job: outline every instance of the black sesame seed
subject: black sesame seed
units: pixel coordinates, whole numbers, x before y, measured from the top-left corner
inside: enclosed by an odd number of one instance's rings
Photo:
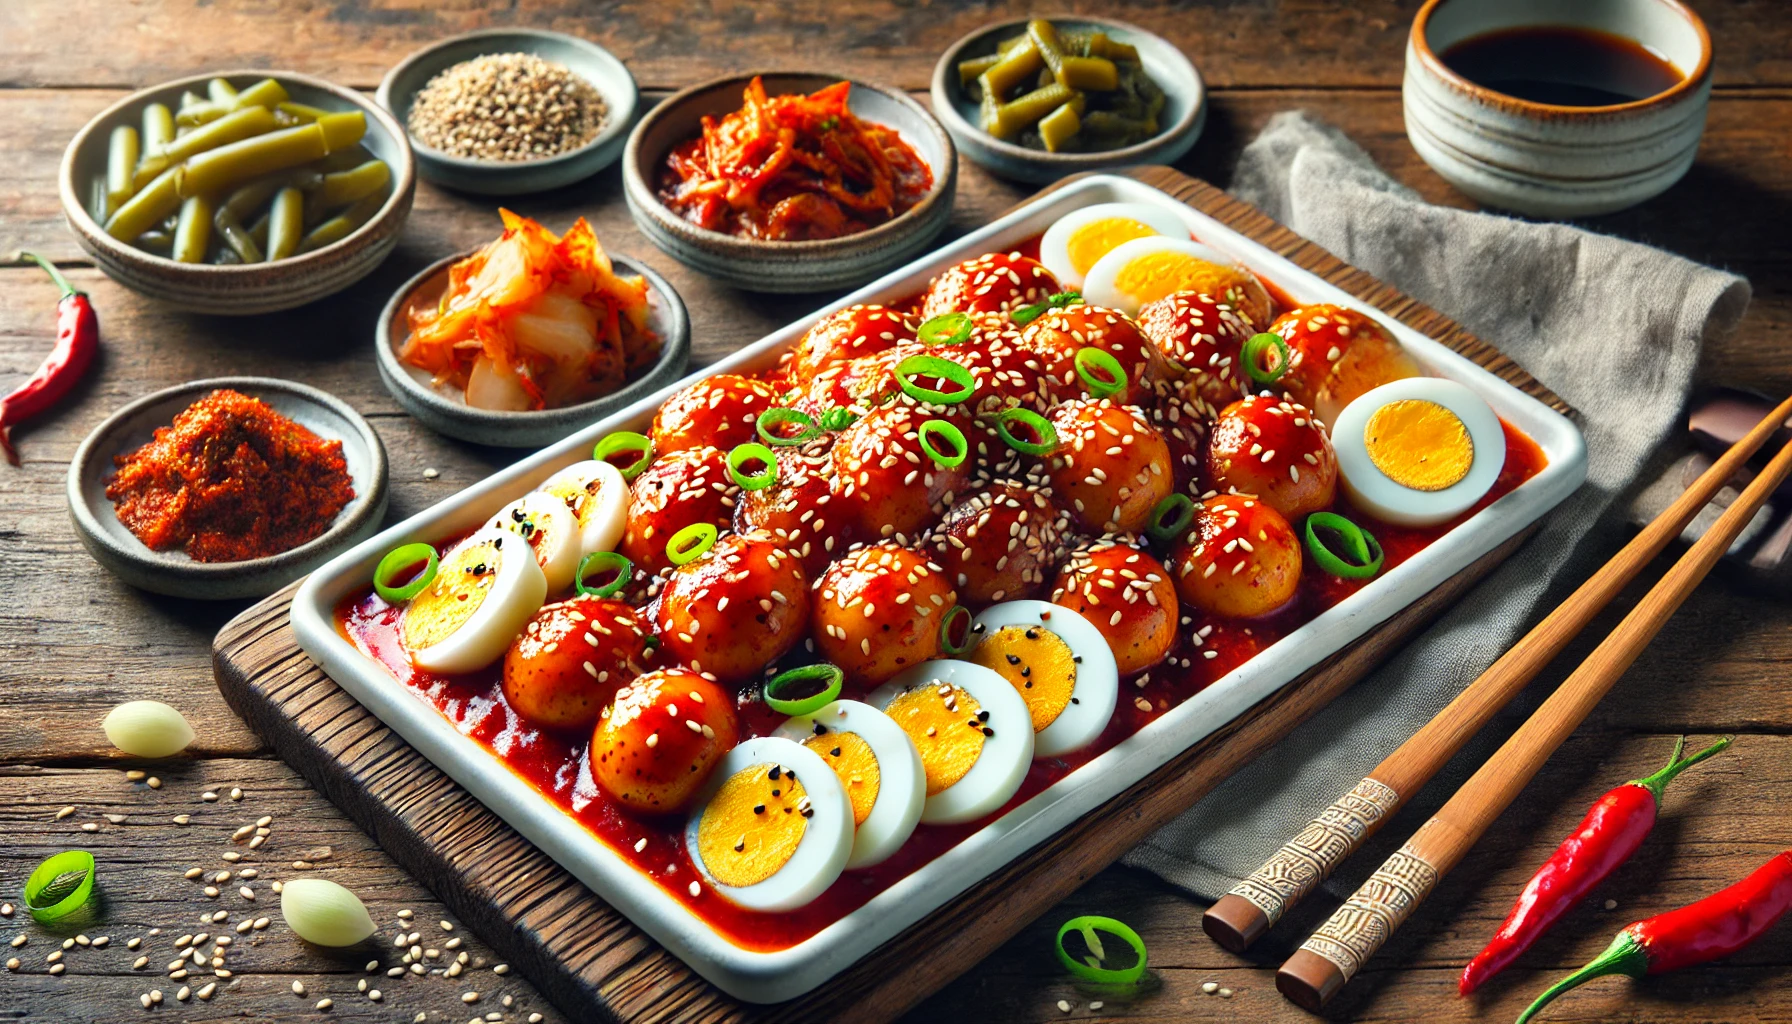
[[[1038,640],[1040,637],[1040,630],[1036,627],[1027,629],[1024,634],[1027,639],[1032,640]]]
[[[815,722],[813,725],[813,731],[816,736],[825,735],[827,731],[827,727],[820,722]]]
[[[1080,656],[1073,656],[1073,663],[1077,664],[1081,664],[1083,662],[1083,658]]]
[[[803,817],[808,818],[812,817],[814,813],[813,808],[803,808],[805,809],[801,812]]]
[[[766,808],[765,804],[759,804],[754,806],[754,812],[756,815],[763,814]]]
[[[1073,697],[1070,699],[1070,703],[1075,704],[1080,704],[1080,699]]]
[[[781,790],[777,789],[773,789],[770,794],[775,798],[781,796]]]
[[[977,718],[979,722],[987,722],[991,714],[987,710],[983,710],[978,713]]]
[[[774,765],[769,771],[768,778],[775,781],[780,778],[781,772],[781,766]]]
[[[840,757],[843,749],[837,746],[830,750],[830,755],[836,757]]]
[[[983,734],[987,737],[993,737],[994,733],[993,729],[986,727],[982,729]]]
[[[1006,659],[1010,665],[1016,665],[1020,664],[1021,660],[1018,656],[1011,654],[1006,655]]]
[[[1030,666],[1022,669],[1021,673],[1020,673],[1023,678],[1030,677]]]

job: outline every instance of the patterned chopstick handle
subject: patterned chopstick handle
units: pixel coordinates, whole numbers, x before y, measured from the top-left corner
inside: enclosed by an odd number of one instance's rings
[[[1359,848],[1384,819],[1400,807],[1401,797],[1394,789],[1374,779],[1365,778],[1312,821],[1258,869],[1232,889],[1230,893],[1248,901],[1264,913],[1272,926],[1290,909],[1322,883],[1342,861]]]
[[[1300,947],[1336,965],[1346,983],[1372,957],[1431,892],[1447,867],[1436,864],[1421,851],[1427,848],[1427,832],[1440,824],[1434,819],[1421,828],[1401,849],[1394,854]]]

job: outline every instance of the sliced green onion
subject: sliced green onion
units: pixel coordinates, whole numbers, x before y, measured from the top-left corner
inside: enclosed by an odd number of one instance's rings
[[[618,466],[625,480],[633,481],[651,462],[653,448],[651,439],[639,433],[630,431],[619,431],[607,435],[596,443],[593,450],[593,460],[610,463],[615,456],[631,452],[639,452],[638,457],[624,466]]]
[[[938,418],[926,420],[918,430],[919,442],[924,452],[943,468],[955,468],[964,462],[968,454],[968,442],[961,429],[948,421]],[[935,436],[948,442],[951,452],[942,452],[934,443]]]
[[[668,542],[665,549],[668,559],[675,565],[684,565],[707,553],[713,546],[718,536],[718,529],[713,523],[702,522],[689,525],[677,532]]]
[[[736,446],[728,455],[727,462],[731,477],[744,490],[751,491],[765,488],[776,482],[778,462],[776,454],[769,447],[753,442],[748,442]],[[765,468],[760,473],[747,473],[743,466],[754,461],[763,463]]]
[[[760,413],[756,421],[756,432],[767,444],[777,447],[790,447],[802,445],[823,433],[810,415],[792,407],[775,407]],[[798,423],[804,428],[794,435],[780,434],[774,429],[785,423]]]
[[[1092,915],[1073,918],[1060,927],[1056,937],[1055,947],[1058,958],[1065,968],[1081,980],[1101,984],[1123,985],[1137,982],[1145,973],[1147,962],[1146,946],[1138,933],[1124,923],[1109,917]],[[1097,932],[1103,932],[1121,939],[1136,952],[1137,962],[1130,967],[1115,969],[1099,966],[1108,959]],[[1090,952],[1083,961],[1076,960],[1065,947],[1065,937],[1074,931],[1082,934]]]
[[[936,316],[924,322],[917,331],[917,340],[924,345],[933,346],[949,346],[963,343],[971,338],[974,325],[970,316],[962,312],[952,312]]]
[[[831,664],[818,663],[785,671],[766,683],[763,692],[765,703],[775,711],[793,717],[811,714],[831,704],[841,693],[844,677],[843,670]],[[809,689],[820,683],[820,690],[806,696],[792,696],[791,691]]]
[[[1010,313],[1011,322],[1023,327],[1050,310],[1064,307],[1082,299],[1080,293],[1072,290],[1051,295],[1045,302],[1023,307]]]
[[[1091,395],[1098,399],[1110,397],[1123,391],[1128,386],[1128,376],[1119,362],[1110,352],[1094,347],[1082,347],[1075,353],[1074,362],[1078,375]]]
[[[42,862],[28,877],[24,890],[25,905],[38,922],[50,923],[74,913],[88,902],[94,888],[95,860],[88,851],[73,850],[53,855]]]
[[[849,409],[844,407],[835,407],[825,411],[819,422],[822,428],[829,431],[837,431],[845,429],[857,420],[858,416]]]
[[[399,546],[386,554],[377,565],[373,578],[374,589],[381,598],[391,604],[403,603],[417,596],[436,576],[439,568],[439,556],[437,550],[429,544],[418,542]],[[423,568],[406,583],[401,585],[396,582],[399,574],[420,562],[424,563]]]
[[[969,652],[974,645],[973,633],[971,625],[972,615],[968,608],[962,605],[954,605],[942,619],[940,629],[940,648],[947,654],[955,657]],[[959,621],[963,623],[963,641],[954,640],[954,633],[958,628]]]
[[[1147,520],[1147,534],[1161,542],[1172,542],[1190,526],[1194,517],[1194,502],[1188,495],[1174,492],[1160,501],[1151,511]]]
[[[1032,410],[1019,407],[1012,407],[995,416],[997,434],[1010,448],[1032,456],[1046,456],[1056,449],[1058,440],[1055,430],[1045,418]],[[1010,429],[1010,423],[1019,423],[1031,429],[1040,439],[1035,442],[1025,441]]]
[[[1254,334],[1243,346],[1241,357],[1246,373],[1256,384],[1269,385],[1280,379],[1288,368],[1290,353],[1289,347],[1279,335],[1269,332]],[[1273,348],[1277,354],[1273,369],[1262,364],[1265,351]]]
[[[1305,542],[1313,560],[1325,571],[1335,576],[1351,579],[1366,579],[1374,577],[1380,570],[1384,561],[1384,552],[1374,537],[1346,518],[1329,512],[1317,512],[1308,516],[1305,525]],[[1334,551],[1319,535],[1319,530],[1324,530],[1335,536],[1343,552]]]
[[[902,360],[895,369],[895,378],[902,390],[911,397],[922,402],[945,405],[957,404],[971,397],[977,387],[970,370],[961,364],[941,357],[925,355],[915,355]],[[925,376],[951,382],[959,386],[959,390],[947,392],[926,388],[910,380],[910,376]]]
[[[622,591],[632,580],[633,564],[630,559],[614,551],[597,551],[584,555],[575,573],[574,585],[579,594],[601,598],[608,598]],[[608,571],[614,571],[614,579],[599,587],[593,588],[586,583],[589,576]]]

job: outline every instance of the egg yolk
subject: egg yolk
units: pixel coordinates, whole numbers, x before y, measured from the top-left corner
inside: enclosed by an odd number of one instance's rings
[[[1228,288],[1241,284],[1240,271],[1172,249],[1142,254],[1126,262],[1118,271],[1115,278],[1115,288],[1121,294],[1142,305],[1180,291],[1193,291],[1213,295],[1223,295]]]
[[[477,612],[495,580],[502,556],[498,549],[489,542],[458,549],[439,566],[437,575],[408,605],[405,611],[401,631],[404,644],[409,650],[424,650],[447,639]]]
[[[528,542],[536,553],[539,561],[541,551],[553,535],[548,521],[538,513],[521,508],[511,510],[498,525],[518,535]]]
[[[772,877],[790,861],[805,833],[809,816],[813,813],[802,786],[790,771],[778,765],[766,763],[746,768],[726,780],[704,810],[698,825],[698,850],[704,866],[719,883],[736,888],[751,886]]]
[[[1157,230],[1131,218],[1113,217],[1090,221],[1075,229],[1065,243],[1066,253],[1077,274],[1086,274],[1100,258],[1123,243],[1138,238],[1158,235]]]
[[[1010,626],[999,629],[984,639],[972,653],[970,660],[995,671],[1012,684],[1028,706],[1035,732],[1044,730],[1060,716],[1072,700],[1076,677],[1076,664],[1072,650],[1061,637],[1040,626]]]
[[[868,743],[858,733],[841,731],[811,736],[803,744],[819,754],[841,779],[852,806],[855,828],[863,824],[877,801],[881,780],[877,758]]]
[[[965,690],[947,683],[937,682],[902,692],[884,710],[911,738],[921,756],[929,797],[952,787],[965,776],[980,757],[985,737],[985,718],[977,701]]]
[[[1474,443],[1461,419],[1441,404],[1425,400],[1403,399],[1382,406],[1371,415],[1365,427],[1364,442],[1371,462],[1384,474],[1401,486],[1420,491],[1442,491],[1466,477],[1474,461]]]
[[[545,490],[548,494],[563,501],[574,514],[581,527],[588,525],[587,520],[599,506],[594,497],[601,491],[601,481],[595,477],[582,486],[572,481],[563,481]]]

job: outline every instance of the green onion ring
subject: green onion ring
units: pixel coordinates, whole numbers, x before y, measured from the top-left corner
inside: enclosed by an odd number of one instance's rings
[[[1172,542],[1192,523],[1195,514],[1193,501],[1187,494],[1173,493],[1160,501],[1150,512],[1147,521],[1147,533],[1160,542]]]
[[[763,692],[765,703],[775,711],[793,717],[812,714],[824,708],[837,699],[842,690],[844,674],[841,669],[831,664],[818,663],[789,670],[779,674],[765,684]],[[778,696],[779,691],[804,683],[823,682],[823,689],[807,697],[789,698]]]
[[[1245,370],[1250,379],[1260,385],[1269,385],[1280,379],[1288,369],[1290,353],[1287,343],[1277,334],[1270,332],[1261,332],[1248,339],[1242,349],[1241,358]],[[1277,354],[1276,364],[1273,370],[1265,368],[1262,363],[1263,352],[1273,347]]]
[[[964,343],[971,338],[974,325],[970,316],[962,312],[950,312],[933,317],[921,324],[917,331],[917,339],[921,344],[929,346],[950,346]]]
[[[618,466],[625,480],[631,481],[650,465],[653,452],[651,439],[639,433],[630,431],[618,431],[610,434],[599,440],[594,447],[592,457],[595,461],[608,462],[615,456],[629,451],[640,451],[639,458],[625,466]]]
[[[608,598],[622,591],[632,580],[633,562],[615,551],[596,551],[585,555],[581,560],[574,576],[575,589],[579,594],[601,598]],[[613,569],[616,577],[602,587],[591,588],[586,581],[591,574]]]
[[[829,409],[824,413],[819,422],[822,428],[829,431],[837,431],[845,429],[857,420],[858,416],[846,407],[836,407]]]
[[[925,453],[943,468],[955,468],[963,464],[968,454],[968,442],[961,429],[948,421],[936,418],[925,421],[918,430],[919,443]],[[945,439],[954,450],[953,454],[943,453],[932,443],[935,436]]]
[[[1095,983],[1120,985],[1136,983],[1145,974],[1147,959],[1146,947],[1138,933],[1124,923],[1109,917],[1090,915],[1073,918],[1060,927],[1056,937],[1055,948],[1058,958],[1065,968],[1082,980]],[[1105,952],[1095,932],[1101,931],[1120,938],[1137,953],[1137,963],[1124,969],[1109,969],[1076,960],[1065,948],[1064,939],[1073,931],[1082,933],[1091,953],[1091,958],[1099,962],[1106,961]]]
[[[439,568],[439,555],[434,547],[425,543],[417,542],[399,546],[386,554],[377,565],[373,578],[374,589],[381,598],[390,604],[400,604],[417,596],[436,576]],[[397,587],[394,582],[395,575],[420,561],[425,562],[424,568],[405,584]]]
[[[945,615],[941,622],[940,631],[940,648],[948,655],[955,657],[968,653],[975,645],[971,625],[971,612],[964,605],[954,605]],[[952,637],[956,625],[961,619],[964,623],[965,638],[962,644],[955,642]]]
[[[718,536],[718,529],[713,523],[701,522],[689,525],[675,533],[666,546],[667,557],[672,564],[682,566],[707,553],[713,546]]]
[[[33,918],[44,923],[54,922],[81,909],[90,899],[94,883],[95,861],[88,851],[72,850],[53,855],[42,862],[29,876],[24,887],[24,902]]]
[[[1306,545],[1314,561],[1325,571],[1335,576],[1350,579],[1366,579],[1374,577],[1380,570],[1384,561],[1384,552],[1374,537],[1346,518],[1329,512],[1317,512],[1308,516],[1304,528]],[[1333,551],[1318,535],[1319,528],[1335,533],[1346,549],[1342,555]]]
[[[1081,294],[1073,290],[1053,294],[1046,301],[1015,310],[1010,313],[1010,320],[1018,326],[1025,326],[1046,312],[1069,305],[1082,299]]]
[[[970,370],[961,364],[941,357],[925,355],[915,355],[902,360],[895,369],[895,379],[904,392],[918,401],[943,405],[957,404],[971,397],[977,388]],[[923,375],[949,381],[960,386],[960,390],[947,392],[928,389],[909,380],[910,375]]]
[[[997,434],[1011,449],[1035,456],[1045,456],[1055,450],[1058,444],[1058,437],[1050,422],[1036,412],[1020,407],[1012,407],[995,416]],[[1020,438],[1009,429],[1009,421],[1017,421],[1031,428],[1041,439],[1037,442],[1029,442]]]
[[[777,481],[778,457],[769,447],[748,441],[733,448],[726,459],[731,477],[743,490],[752,491],[766,488]],[[742,467],[753,460],[764,463],[766,468],[758,474],[748,474]]]
[[[774,447],[798,447],[823,433],[810,415],[797,409],[789,407],[776,407],[761,412],[757,417],[755,429],[762,440]],[[786,436],[775,433],[772,428],[784,423],[799,423],[805,428],[795,435]]]
[[[1091,395],[1098,399],[1111,397],[1125,390],[1129,383],[1127,374],[1117,359],[1110,352],[1094,347],[1082,347],[1075,352],[1074,362],[1077,374]]]

